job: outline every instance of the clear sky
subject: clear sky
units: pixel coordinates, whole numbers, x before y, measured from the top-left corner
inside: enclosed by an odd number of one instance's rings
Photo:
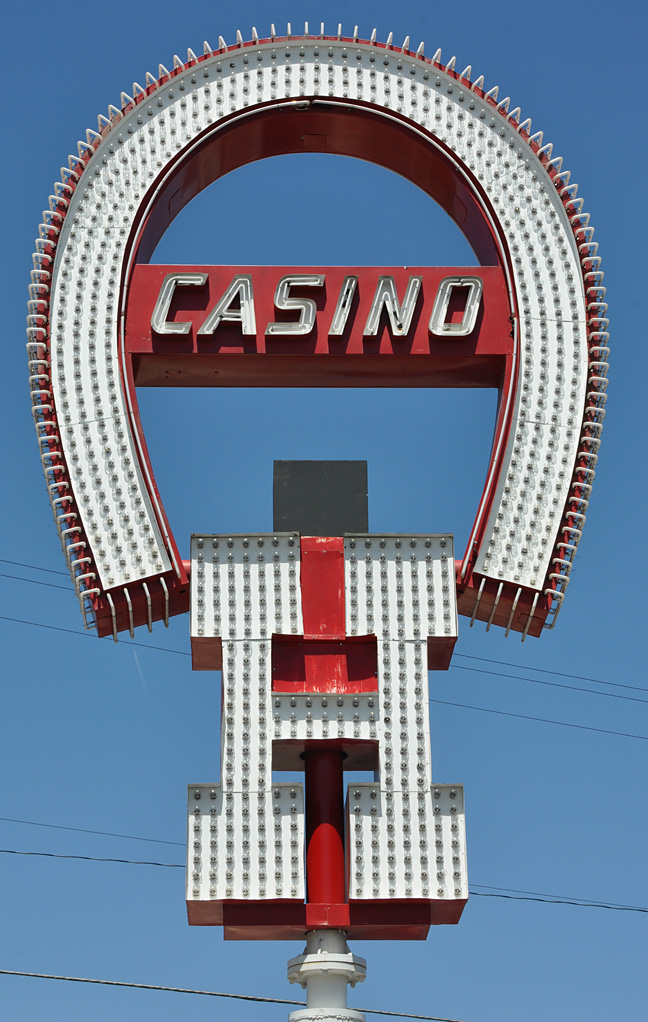
[[[645,119],[636,94],[642,87],[646,14],[637,3],[566,2],[561,5],[332,3],[219,4],[34,2],[3,13],[4,108],[2,298],[5,367],[0,622],[3,662],[0,767],[0,968],[296,998],[285,977],[285,960],[301,950],[300,943],[226,943],[219,930],[187,927],[183,869],[6,854],[11,850],[183,864],[187,783],[218,780],[219,675],[191,672],[187,617],[118,644],[84,635],[46,498],[29,409],[24,328],[33,239],[61,165],[120,92],[202,42],[268,33],[270,21],[302,31],[304,20],[334,30],[410,38],[481,74],[540,128],[581,187],[606,271],[613,346],[608,414],[590,514],[565,605],[556,629],[526,643],[462,619],[453,668],[432,676],[433,778],[465,785],[471,898],[459,926],[434,929],[426,943],[355,943],[352,950],[368,958],[368,979],[350,1003],[479,1022],[644,1019],[647,914],[483,896],[527,892],[647,908],[645,781],[648,732],[645,603],[645,330],[641,313],[645,251]],[[163,500],[185,557],[191,532],[264,531],[272,528],[272,459],[367,458],[371,531],[453,531],[462,551],[483,481],[495,409],[491,392],[149,391],[140,394],[145,431]],[[309,155],[250,166],[219,181],[184,210],[158,247],[157,262],[462,265],[476,261],[463,238],[426,196],[385,170],[339,158]],[[209,1018],[271,1022],[287,1018],[288,1007],[0,976],[2,1015],[11,1021]]]

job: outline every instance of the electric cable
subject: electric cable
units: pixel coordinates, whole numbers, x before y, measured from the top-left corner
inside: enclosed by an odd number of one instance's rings
[[[550,724],[604,734],[640,740],[648,741],[648,736],[644,736],[628,733],[565,722],[528,715],[516,713],[489,708],[480,707],[469,704],[463,704],[449,701],[430,698],[428,702],[444,705],[480,711],[492,714],[505,716]]]
[[[9,564],[38,571],[60,575],[69,579],[69,573],[58,570],[45,568],[21,562],[0,558],[0,563]]]
[[[476,884],[475,886],[495,892],[502,892],[502,897],[512,898],[513,895],[524,896],[518,900],[540,900],[573,905],[583,904],[590,907],[616,908],[635,911],[648,912],[648,909],[620,903],[595,902],[587,899],[578,899],[573,897],[539,892],[497,887],[492,885]],[[164,844],[185,848],[185,843],[147,837],[63,826],[9,818],[0,817],[0,821],[100,836],[116,837],[122,839]],[[184,864],[173,864],[101,857],[62,855],[51,853],[21,852],[5,848],[4,853],[34,855],[40,854],[49,857],[78,858],[94,861],[127,863],[184,868]],[[487,896],[471,888],[470,893],[477,896]]]
[[[623,906],[605,903],[576,901],[565,899],[555,899],[528,895],[526,896],[479,892],[470,890],[470,896],[497,898],[519,901],[530,901],[548,904],[565,904],[580,907],[596,908],[612,910],[644,913],[648,913],[648,908],[633,906]]]
[[[21,581],[44,586],[50,588],[54,588],[74,594],[74,589],[70,586],[57,585],[57,584],[29,579],[22,577],[4,573],[0,573],[0,577]]]
[[[58,626],[0,615],[0,619],[12,623],[17,623],[40,628],[62,632],[101,641],[94,631],[82,631]],[[145,649],[160,651],[176,655],[181,655],[187,657],[191,656],[191,652],[171,649],[167,647],[159,647],[154,645],[132,641],[121,640],[120,644],[126,646],[133,646]]]
[[[553,904],[564,904],[576,907],[602,908],[612,910],[648,913],[648,907],[637,906],[570,898],[565,896],[547,895],[536,892],[527,892],[495,887],[490,887],[490,893],[476,891],[471,888],[468,893],[472,896],[499,898],[520,901],[530,901]],[[20,850],[0,848],[0,854],[6,854],[30,856],[109,863],[138,865],[185,870],[185,863],[168,863],[153,861],[134,860],[119,858]],[[477,884],[478,888],[490,886]]]
[[[0,969],[0,975],[15,976],[112,986],[118,987],[169,992],[235,999],[255,1002],[286,1005],[300,1007],[306,1007],[306,1002],[287,999],[255,995],[221,992],[119,981],[12,970]],[[356,1009],[367,1014],[377,1014],[397,1018],[407,1018],[421,1020],[421,1022],[466,1022],[466,1020],[452,1019],[445,1017],[423,1015],[404,1012],[397,1012],[363,1007]]]
[[[515,900],[541,900],[549,903],[562,904],[567,904],[576,906],[604,908],[648,913],[648,907],[636,906],[620,903],[601,902],[567,896],[497,887],[490,885],[476,884],[475,887],[482,887],[494,892],[502,892],[498,894],[488,895],[470,889],[470,894],[480,896],[500,896]],[[514,898],[515,895],[522,896],[518,899]]]
[[[648,688],[641,686],[636,686],[615,682],[605,681],[585,676],[580,676],[565,672],[507,662],[484,657],[480,657],[473,655],[458,653],[453,653],[454,657],[467,659],[520,669],[562,677],[569,678],[573,680],[588,682],[595,684],[624,688],[639,691],[648,692]]]
[[[0,854],[5,854],[63,859],[113,863],[139,865],[177,869],[178,868],[184,869],[186,865],[177,863],[168,863],[153,861],[134,860],[110,857],[103,857],[74,854],[55,853],[38,851],[29,851],[0,848]]]
[[[113,837],[123,839],[171,845],[185,848],[184,842],[172,841],[111,832],[105,832],[83,828],[79,828],[24,820],[15,818],[10,818],[0,817],[0,822],[7,822],[44,828],[61,830],[79,833]]]
[[[468,671],[468,672],[504,678],[508,678],[512,680],[519,680],[550,687],[585,693],[594,696],[611,698],[648,704],[648,699],[615,693],[596,691],[578,686],[574,686],[563,683],[540,679],[529,678],[517,675],[510,675],[499,672],[491,671],[480,668],[475,668],[459,665],[450,664],[450,670]]]

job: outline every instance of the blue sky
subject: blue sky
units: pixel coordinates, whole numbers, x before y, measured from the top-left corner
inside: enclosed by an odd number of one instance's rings
[[[647,18],[638,5],[567,2],[552,8],[498,3],[488,5],[248,3],[234,19],[230,5],[126,4],[17,5],[4,15],[4,239],[2,266],[5,378],[0,620],[4,665],[0,752],[0,849],[183,863],[186,784],[218,779],[219,676],[190,672],[187,617],[118,645],[86,636],[64,569],[40,470],[29,407],[24,346],[25,307],[34,236],[60,166],[119,93],[188,48],[277,26],[324,25],[421,41],[501,87],[563,156],[595,225],[608,287],[613,347],[608,415],[593,501],[558,628],[524,644],[462,619],[453,670],[431,678],[433,758],[435,780],[466,785],[469,883],[483,895],[490,887],[647,907],[645,797],[646,741],[602,732],[648,737],[644,583],[645,559],[645,346],[641,297],[645,255],[645,139],[637,93]],[[139,394],[145,430],[163,500],[185,557],[191,531],[263,531],[271,528],[273,458],[366,458],[369,464],[370,528],[376,531],[453,531],[462,550],[482,484],[496,404],[490,392],[150,391]],[[458,926],[435,929],[425,943],[355,943],[368,962],[368,979],[350,1003],[482,1022],[641,1019],[645,1010],[646,914],[473,896]],[[186,926],[182,869],[0,854],[0,968],[289,997],[284,962],[301,949],[297,943],[225,943],[219,931]],[[466,264],[474,261],[467,244],[441,212],[406,182],[381,169],[333,157],[300,156],[248,167],[222,180],[182,212],[158,247],[158,261],[295,264]],[[0,1001],[11,1020],[176,1018],[285,1019],[289,1008],[0,976]],[[154,843],[56,828],[80,828],[169,842]],[[490,713],[470,706],[573,724],[579,728]],[[578,685],[588,693],[538,683]]]

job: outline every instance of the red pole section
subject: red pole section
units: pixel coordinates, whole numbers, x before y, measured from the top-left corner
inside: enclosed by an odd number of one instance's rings
[[[346,902],[343,788],[343,767],[344,753],[338,750],[318,748],[304,752],[305,766],[305,788],[307,901],[313,904],[342,904]]]

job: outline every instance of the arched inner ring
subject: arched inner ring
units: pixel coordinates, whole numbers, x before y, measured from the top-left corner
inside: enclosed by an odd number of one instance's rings
[[[125,320],[131,283],[137,266],[148,262],[165,230],[188,202],[218,178],[249,163],[276,156],[306,152],[329,153],[368,161],[401,175],[435,200],[459,227],[471,245],[482,267],[498,267],[504,279],[512,318],[517,312],[507,249],[495,215],[485,193],[467,167],[437,138],[394,112],[357,101],[351,102],[333,99],[278,101],[255,106],[218,122],[168,164],[142,204],[131,237],[122,291],[122,324]],[[470,545],[475,547],[492,498],[513,404],[515,384],[515,352],[513,346],[505,359],[499,384],[500,397],[491,462]],[[137,406],[132,359],[121,334],[121,366],[134,432],[151,491],[157,494]],[[171,536],[161,504],[154,499],[165,535]],[[341,222],[351,219],[354,211],[342,209]],[[262,197],[255,197],[261,219],[263,215]]]
[[[205,136],[167,165],[162,179],[156,184],[148,207],[142,207],[144,219],[133,243],[131,262],[148,262],[165,230],[185,205],[202,190],[224,175],[243,166],[269,157],[309,152],[342,155],[368,161],[400,175],[420,188],[440,205],[464,233],[482,265],[504,265],[504,247],[489,202],[477,181],[446,146],[427,132],[398,115],[360,102],[331,100],[292,101],[264,104],[222,120]]]

